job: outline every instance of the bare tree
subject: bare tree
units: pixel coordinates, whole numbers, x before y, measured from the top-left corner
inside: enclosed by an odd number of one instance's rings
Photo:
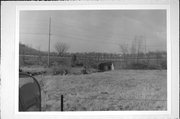
[[[123,55],[124,61],[126,65],[127,68],[127,61],[128,63],[127,59],[128,60],[127,54],[128,56],[128,44],[124,44],[126,43],[118,45],[120,46],[120,49]]]
[[[69,48],[69,45],[65,44],[67,43],[57,42],[54,47],[57,52],[59,56],[63,56],[63,54],[67,52]]]
[[[135,38],[132,42],[131,47],[131,53],[133,56],[137,53],[136,44],[136,40]]]
[[[123,55],[129,54],[128,53],[128,45],[127,44],[124,44],[120,45],[120,48]]]
[[[138,62],[140,57],[140,53],[142,53],[142,50],[143,46],[142,48],[143,42],[143,36],[139,36],[137,40],[137,64]]]
[[[134,40],[132,41],[131,52],[131,57],[132,55],[135,60],[136,60],[137,64],[140,56],[140,54],[142,54],[143,53],[142,48],[143,48],[142,44],[143,46],[143,38],[145,37],[141,36],[135,36]]]

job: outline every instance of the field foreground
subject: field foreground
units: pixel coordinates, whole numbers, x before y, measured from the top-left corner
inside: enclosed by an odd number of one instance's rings
[[[115,70],[111,71],[99,73],[95,73],[84,75],[67,75],[63,76],[61,75],[57,75],[53,76],[53,75],[36,76],[40,83],[42,91],[42,107],[43,111],[61,111],[61,95],[65,96],[64,97],[64,111],[104,111],[111,110],[109,111],[132,110],[167,110],[167,70]]]

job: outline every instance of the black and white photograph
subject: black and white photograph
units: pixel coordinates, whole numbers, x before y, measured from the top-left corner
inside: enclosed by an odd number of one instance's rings
[[[71,119],[133,119],[179,119],[179,63],[179,10],[178,0],[123,0],[103,1],[105,0],[83,1],[71,0],[69,1],[1,1],[1,61],[0,74],[1,78],[0,83],[0,110],[2,119]]]
[[[22,10],[19,14],[19,112],[30,111],[167,111],[167,34],[167,11],[164,9],[157,9],[125,10],[120,10],[36,10]]]

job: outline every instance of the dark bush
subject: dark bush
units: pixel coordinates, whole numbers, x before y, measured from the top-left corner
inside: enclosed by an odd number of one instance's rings
[[[163,69],[167,69],[167,61],[162,61],[160,64],[162,68]]]
[[[52,61],[54,61],[59,65],[71,66],[71,59],[69,58],[64,58],[58,57],[60,58],[52,59]]]
[[[60,75],[65,75],[70,74],[71,70],[72,69],[68,66],[63,65],[59,65],[57,66],[53,66],[52,69],[52,74],[55,75],[62,74]]]
[[[81,62],[79,62],[75,64],[75,66],[80,67],[84,66],[83,65],[83,63]]]
[[[152,69],[157,70],[162,69],[160,65],[154,64],[150,64],[152,65],[149,65],[147,69],[149,69],[154,70]]]
[[[85,61],[84,66],[88,67],[86,68],[91,68],[98,69],[98,65],[97,61],[96,61],[92,59],[87,59],[89,60]]]
[[[127,68],[128,69],[145,69],[149,70],[147,69],[154,70],[152,69],[156,70],[167,69],[167,64],[166,60],[162,60],[158,63],[155,62],[151,63],[153,62],[149,63],[145,61],[143,61],[136,63],[138,62],[134,62],[128,65]]]
[[[134,63],[130,64],[129,68],[134,69],[148,69],[148,64],[143,62],[141,63]]]

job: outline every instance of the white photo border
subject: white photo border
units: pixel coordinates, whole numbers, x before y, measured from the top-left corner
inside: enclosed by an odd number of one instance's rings
[[[29,1],[28,3],[29,5],[23,4],[25,5],[19,5],[15,3],[15,23],[14,34],[13,38],[15,35],[14,42],[14,49],[13,48],[10,50],[14,50],[14,57],[15,60],[11,59],[11,60],[14,64],[14,73],[12,73],[14,76],[14,83],[10,84],[13,88],[14,92],[13,91],[14,95],[12,99],[7,99],[11,101],[8,102],[14,102],[13,107],[12,105],[14,111],[10,113],[16,118],[14,119],[19,119],[24,117],[28,118],[32,118],[35,119],[40,117],[46,119],[54,117],[55,118],[61,117],[64,118],[76,118],[81,117],[88,118],[93,117],[91,118],[96,118],[97,115],[99,118],[104,116],[104,118],[109,117],[115,118],[119,118],[120,116],[127,117],[131,114],[130,118],[135,116],[139,118],[140,117],[145,117],[147,118],[152,117],[156,117],[158,116],[159,118],[170,117],[172,116],[172,102],[171,98],[172,94],[172,90],[173,86],[172,85],[171,86],[173,77],[178,78],[178,76],[172,76],[172,64],[172,54],[173,56],[172,45],[174,44],[171,39],[172,35],[171,28],[172,21],[170,21],[170,13],[171,13],[169,4],[157,5],[146,4],[140,5],[135,4],[135,5],[112,4],[108,5],[107,4],[103,5],[97,4],[89,5],[85,5],[73,4],[73,1],[70,6],[69,4],[60,2],[62,4],[58,5],[55,4],[51,5],[31,5]],[[147,10],[157,9],[166,10],[167,22],[167,62],[167,95],[167,111],[95,111],[91,112],[89,111],[77,112],[79,111],[71,112],[59,112],[55,111],[47,112],[19,112],[18,109],[18,94],[19,62],[19,17],[20,11],[29,10],[129,10],[127,9],[136,10],[140,10],[149,9]],[[5,108],[5,106],[3,103],[5,100],[3,97],[2,102],[2,113]],[[2,80],[4,76],[2,70]],[[3,56],[2,57],[2,62],[4,61]],[[2,44],[7,44],[7,42],[5,43],[2,42]],[[4,50],[2,50],[2,55],[3,55]],[[2,64],[2,67],[6,66]],[[2,85],[3,85],[4,81],[2,81]],[[4,88],[2,86],[2,90],[2,92]],[[9,95],[3,93],[3,95]]]

